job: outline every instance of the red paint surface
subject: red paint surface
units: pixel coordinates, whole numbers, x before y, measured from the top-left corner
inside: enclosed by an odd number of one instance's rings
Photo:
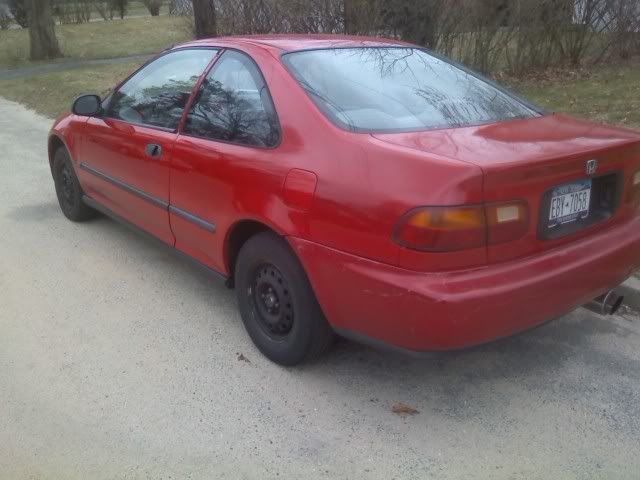
[[[76,166],[81,161],[217,226],[214,234],[76,168],[84,191],[120,215],[227,276],[231,273],[227,244],[233,229],[244,220],[256,221],[287,237],[305,267],[323,310],[334,326],[415,350],[461,348],[519,331],[562,314],[619,283],[640,265],[640,225],[637,208],[625,202],[609,221],[553,241],[541,241],[536,234],[542,194],[552,186],[584,177],[585,160],[593,158],[600,160],[599,174],[622,170],[625,180],[623,199],[629,197],[632,173],[640,169],[640,133],[629,130],[598,125],[558,115],[473,127],[398,134],[371,135],[350,133],[336,128],[325,118],[283,66],[279,57],[283,50],[332,46],[385,45],[382,40],[326,36],[311,37],[273,36],[207,40],[186,44],[236,48],[253,57],[267,81],[281,124],[282,142],[274,149],[262,149],[205,140],[109,120],[65,116],[58,120],[51,133],[65,142]],[[521,200],[529,204],[530,222],[527,233],[520,239],[503,244],[450,253],[428,253],[402,248],[392,240],[392,231],[403,214],[418,206],[459,205]],[[165,152],[160,162],[143,156],[146,143],[161,143]]]
[[[317,183],[317,177],[313,172],[297,169],[292,169],[286,176],[283,188],[283,196],[284,200],[287,205],[307,212],[312,206],[313,198]]]

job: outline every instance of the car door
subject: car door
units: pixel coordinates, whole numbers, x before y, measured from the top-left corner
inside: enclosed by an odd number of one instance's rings
[[[245,53],[228,49],[221,55],[203,81],[186,116],[184,127],[176,141],[173,154],[170,190],[170,221],[176,240],[175,247],[222,273],[226,270],[221,252],[225,233],[241,212],[252,206],[242,204],[237,193],[240,189],[253,191],[252,202],[267,210],[274,202],[269,193],[278,190],[282,177],[278,174],[269,175],[269,170],[274,168],[280,131],[276,113],[265,81],[256,63]],[[263,183],[272,181],[273,185],[268,186]]]
[[[169,192],[169,165],[173,146],[177,136],[177,129],[187,103],[198,80],[218,51],[214,49],[197,48],[172,51],[161,56],[142,68],[120,86],[105,102],[103,116],[89,118],[86,125],[79,166],[85,193],[115,213],[169,244],[175,243],[168,219]]]

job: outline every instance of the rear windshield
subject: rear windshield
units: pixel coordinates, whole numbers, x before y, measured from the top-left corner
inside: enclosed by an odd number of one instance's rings
[[[358,47],[301,51],[289,53],[283,56],[285,64],[323,112],[339,127],[359,132],[391,132],[467,126],[540,115],[534,109],[469,72],[416,48],[394,47]]]

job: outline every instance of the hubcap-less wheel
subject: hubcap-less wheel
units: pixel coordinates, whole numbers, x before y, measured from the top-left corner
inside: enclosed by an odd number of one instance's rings
[[[235,267],[235,281],[242,320],[251,338],[263,354],[273,361],[283,365],[294,365],[316,358],[330,347],[333,337],[333,333],[322,312],[302,266],[285,240],[272,232],[261,232],[246,241],[239,252]]]
[[[52,171],[54,179],[56,194],[62,211],[66,217],[73,221],[83,221],[92,218],[96,212],[86,205],[82,200],[82,189],[73,169],[69,156],[66,150],[61,147],[55,153],[52,166]]]
[[[68,165],[65,163],[62,168],[60,175],[61,201],[63,210],[68,211],[73,207],[74,194],[74,190],[73,179]]]
[[[286,280],[278,269],[270,264],[263,264],[254,272],[254,278],[247,292],[254,302],[257,319],[261,327],[270,337],[277,340],[287,335],[292,330],[294,319],[294,314],[290,292]]]

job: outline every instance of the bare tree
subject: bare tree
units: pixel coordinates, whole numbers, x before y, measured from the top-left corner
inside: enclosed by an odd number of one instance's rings
[[[0,30],[7,30],[10,26],[12,24],[13,20],[10,14],[9,13],[8,7],[0,3]]]
[[[552,15],[556,22],[566,18],[569,24],[560,29],[557,38],[558,46],[562,54],[573,67],[580,64],[588,52],[594,41],[604,33],[608,31],[612,18],[608,10],[609,4],[608,0],[574,0],[561,3],[560,8]],[[562,7],[569,15],[563,15]]]
[[[128,0],[109,0],[109,6],[111,14],[111,18],[113,18],[113,12],[117,12],[117,13],[122,20],[127,13],[128,5]]]
[[[9,10],[15,22],[22,28],[28,28],[28,11],[27,0],[9,0],[8,5]]]
[[[196,38],[202,38],[213,37],[217,35],[216,20],[216,12],[214,0],[193,0],[193,8],[195,32]]]
[[[347,33],[397,38],[428,47],[486,73],[505,72],[518,75],[537,69],[590,63],[608,59],[614,54],[619,57],[628,58],[640,52],[640,0],[193,0],[193,11],[190,0],[170,0],[170,13],[195,15],[196,34],[199,38],[221,34],[284,33]]]
[[[160,9],[162,4],[162,0],[143,0],[143,4],[145,5],[149,12],[152,16],[158,16],[160,12]]]
[[[29,10],[30,58],[33,60],[50,59],[60,57],[62,54],[55,33],[55,25],[52,13],[50,0],[29,0]]]
[[[343,0],[344,31],[345,33],[350,34],[356,32],[356,26],[357,12],[355,2],[352,0]]]
[[[170,15],[183,16],[193,15],[193,8],[191,0],[170,0],[168,6]]]
[[[62,0],[51,0],[53,14],[61,24],[78,24],[90,22],[94,7],[99,11],[96,0],[76,0],[72,1]]]

